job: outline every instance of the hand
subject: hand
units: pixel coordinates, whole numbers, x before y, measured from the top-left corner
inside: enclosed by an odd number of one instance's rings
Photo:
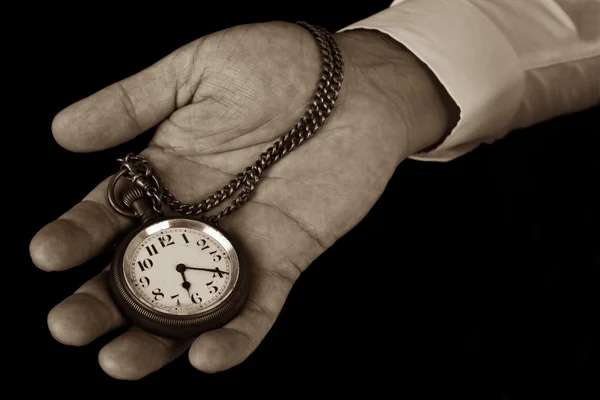
[[[221,222],[222,228],[237,239],[247,257],[253,280],[249,300],[239,315],[222,328],[202,334],[193,341],[178,341],[158,337],[133,327],[106,345],[99,354],[99,364],[109,375],[121,379],[139,379],[169,363],[189,348],[189,360],[194,367],[205,372],[221,371],[241,363],[256,349],[275,321],[294,282],[310,263],[363,218],[383,191],[394,170],[405,157],[437,142],[448,129],[450,114],[441,92],[430,72],[399,44],[378,32],[362,31],[337,34],[345,63],[345,77],[335,109],[315,136],[267,170],[249,202]],[[157,125],[152,141],[143,154],[154,164],[168,188],[185,203],[197,202],[221,187],[298,121],[312,98],[322,65],[317,46],[311,34],[295,24],[269,23],[234,27],[202,38],[181,48],[145,70],[68,107],[55,117],[52,127],[56,141],[65,148],[77,152],[97,151],[123,143]],[[41,229],[31,242],[30,251],[34,263],[44,270],[59,271],[80,265],[101,252],[119,234],[131,228],[134,222],[116,214],[105,199],[108,178],[65,214]],[[111,299],[107,287],[107,273],[103,271],[54,308],[48,316],[49,331],[60,343],[81,346],[127,323]]]

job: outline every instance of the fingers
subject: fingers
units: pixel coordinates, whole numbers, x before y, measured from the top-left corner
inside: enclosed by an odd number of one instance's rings
[[[148,333],[135,326],[103,347],[99,354],[98,360],[100,365],[105,372],[113,378],[125,380],[137,380],[161,368],[182,354],[189,346],[190,341],[168,339]]]
[[[262,270],[253,279],[254,284],[248,300],[241,312],[231,321],[222,328],[207,332],[198,337],[193,343],[189,353],[189,361],[196,369],[209,373],[213,373],[225,370],[240,364],[256,349],[269,331],[282,308],[293,283],[276,274]]]
[[[291,281],[264,271],[255,279],[256,283],[242,312],[222,328],[204,333],[195,340],[174,340],[154,335],[134,327],[107,344],[99,353],[99,362],[103,370],[109,375],[118,379],[131,380],[140,379],[161,368],[181,355],[193,343],[189,353],[189,359],[193,366],[201,371],[211,373],[225,370],[241,363],[255,350],[272,326],[287,297],[292,285]],[[106,319],[102,320],[99,313],[95,329],[91,328],[80,337],[88,339],[103,333],[102,328],[112,324],[117,327],[121,321]],[[87,311],[78,314],[92,315],[98,311],[98,305],[89,302]],[[71,323],[71,328],[79,327],[87,320],[83,317],[78,324]],[[104,286],[105,295],[109,295]],[[79,333],[84,330],[78,328]]]
[[[106,192],[109,179],[107,179],[86,196],[83,201],[79,203],[59,218],[45,226],[35,235],[30,244],[30,254],[35,265],[44,270],[51,271],[64,270],[84,263],[104,250],[117,236],[133,222],[114,212],[108,202]]]
[[[67,345],[82,346],[90,343],[101,336],[111,331],[122,327],[127,323],[113,301],[108,288],[109,271],[107,269],[83,285],[72,295],[53,308],[48,316],[48,326],[51,334],[59,342]],[[128,380],[139,379],[162,367],[177,357],[188,348],[191,341],[178,341],[159,337],[143,331],[133,327],[103,347],[99,354],[99,362],[104,371],[114,378]]]
[[[159,61],[145,70],[111,85],[90,96],[75,103],[60,112],[54,119],[52,125],[53,134],[57,142],[66,149],[78,152],[96,151],[112,147],[127,141],[144,132],[169,116],[179,104],[186,104],[192,96],[191,90],[181,90],[180,85],[186,87],[190,85],[187,75],[193,71],[191,64],[196,62],[194,55],[197,50],[197,45],[191,43]]]
[[[71,296],[64,300],[52,309],[48,316],[48,326],[51,334],[59,342],[67,345],[80,346],[86,345],[102,335],[125,324],[125,320],[118,310],[112,299],[108,290],[108,271],[104,271],[83,285]]]

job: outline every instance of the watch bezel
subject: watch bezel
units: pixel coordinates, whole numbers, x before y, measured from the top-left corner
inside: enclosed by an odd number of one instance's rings
[[[213,226],[197,218],[176,216],[157,218],[142,224],[128,234],[118,247],[112,261],[110,285],[112,294],[121,312],[133,322],[146,330],[166,336],[177,337],[185,337],[215,328],[225,323],[237,313],[247,298],[248,276],[234,244],[229,236]],[[236,271],[236,276],[231,278],[230,284],[234,287],[220,300],[212,306],[200,313],[187,315],[179,315],[171,314],[146,306],[131,289],[126,280],[123,261],[126,252],[132,240],[142,232],[147,232],[150,227],[162,223],[171,224],[180,221],[200,227],[218,235],[228,245],[226,249],[232,262],[231,269]]]
[[[156,222],[147,226],[131,238],[125,247],[121,260],[122,270],[122,274],[121,278],[131,296],[135,297],[139,304],[150,311],[154,311],[165,314],[169,316],[195,317],[207,314],[227,300],[233,291],[239,277],[239,260],[231,242],[218,230],[211,226],[203,222],[193,219],[179,217]],[[215,240],[225,251],[229,260],[229,277],[228,282],[219,299],[201,310],[201,312],[191,313],[171,313],[161,310],[161,307],[153,304],[136,293],[136,289],[132,287],[133,281],[131,274],[132,273],[130,265],[138,247],[149,237],[161,231],[173,228],[191,229],[201,232]]]

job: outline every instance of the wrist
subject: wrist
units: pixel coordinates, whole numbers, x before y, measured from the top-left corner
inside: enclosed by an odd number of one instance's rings
[[[432,147],[441,142],[456,124],[459,117],[459,109],[430,69],[402,44],[385,34],[375,30],[358,29],[335,34],[345,60],[347,72],[352,73],[352,91],[359,90],[370,95],[375,107],[384,107],[388,109],[387,114],[391,120],[390,127],[402,127],[399,129],[390,129],[390,135],[397,135],[399,145],[405,147],[401,153],[404,158]]]

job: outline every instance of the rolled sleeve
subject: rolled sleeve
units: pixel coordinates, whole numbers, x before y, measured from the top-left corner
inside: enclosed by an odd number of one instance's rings
[[[490,143],[504,136],[512,127],[512,122],[521,102],[524,83],[524,73],[518,55],[502,31],[477,8],[467,2],[452,0],[395,1],[390,8],[340,30],[365,29],[374,29],[386,34],[403,44],[430,68],[460,109],[460,117],[457,124],[442,142],[424,152],[412,155],[413,159],[432,161],[448,161],[469,152],[483,142]]]

